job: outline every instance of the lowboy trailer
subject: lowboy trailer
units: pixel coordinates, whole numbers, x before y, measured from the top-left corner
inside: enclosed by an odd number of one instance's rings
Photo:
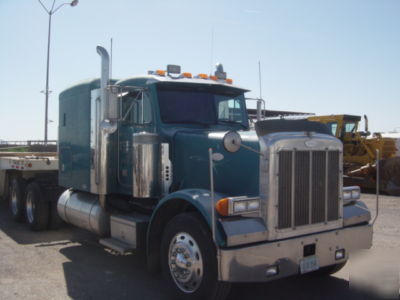
[[[185,299],[223,299],[228,294],[231,284],[237,282],[262,282],[310,272],[333,273],[345,265],[351,250],[372,247],[372,228],[370,213],[361,200],[359,187],[343,187],[343,146],[324,125],[304,120],[283,120],[257,121],[254,132],[250,127],[244,94],[249,91],[233,85],[220,64],[213,76],[181,72],[179,65],[169,65],[166,70],[151,71],[148,75],[119,80],[109,79],[109,60],[107,51],[100,46],[96,48],[102,59],[101,78],[82,82],[63,91],[59,98],[59,150],[57,155],[32,155],[0,157],[0,192],[10,203],[10,211],[16,221],[26,221],[34,231],[60,226],[60,220],[91,231],[99,236],[101,244],[121,253],[128,253],[136,249],[145,251],[149,270],[161,269],[174,297]]]

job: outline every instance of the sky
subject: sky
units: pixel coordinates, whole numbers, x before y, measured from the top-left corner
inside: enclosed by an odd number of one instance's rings
[[[195,74],[213,72],[215,63],[221,62],[233,83],[250,90],[248,97],[260,96],[258,67],[261,63],[261,90],[268,109],[308,112],[320,115],[343,114],[368,115],[370,132],[400,130],[400,0],[235,0],[226,1],[218,0],[164,0],[128,1],[80,0],[76,7],[65,5],[53,15],[50,62],[49,139],[57,139],[58,115],[58,95],[66,88],[84,79],[100,77],[100,58],[96,51],[96,44],[110,48],[110,39],[113,38],[113,53],[112,76],[119,79],[145,74],[149,70],[164,69],[167,64],[180,64],[183,71]],[[44,139],[44,117],[45,97],[42,92],[45,88],[48,15],[37,0],[0,0],[0,140]],[[53,0],[42,0],[43,4],[50,8]],[[58,0],[56,6],[65,2]]]

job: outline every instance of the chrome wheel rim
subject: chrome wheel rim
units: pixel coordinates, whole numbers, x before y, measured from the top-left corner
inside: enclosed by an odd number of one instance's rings
[[[197,243],[190,234],[181,232],[175,235],[171,241],[169,248],[168,259],[170,273],[172,277],[179,289],[186,293],[192,293],[196,291],[200,285],[203,277],[203,263],[200,249]]]
[[[27,218],[29,223],[33,223],[34,219],[34,215],[35,205],[33,199],[32,193],[30,192],[28,192],[26,199],[26,210]]]
[[[13,215],[15,216],[19,213],[18,212],[17,194],[15,188],[12,188],[11,195],[11,210]]]

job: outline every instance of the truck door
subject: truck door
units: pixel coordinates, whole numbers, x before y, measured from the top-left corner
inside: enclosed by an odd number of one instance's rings
[[[153,115],[148,91],[141,89],[127,89],[121,93],[120,102],[120,123],[118,135],[118,182],[123,190],[130,193],[132,189],[133,149],[133,142],[132,138],[134,133],[145,131],[148,132],[153,132],[154,128]]]

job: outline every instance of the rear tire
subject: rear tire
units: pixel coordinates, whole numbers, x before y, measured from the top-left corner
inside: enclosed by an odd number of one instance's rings
[[[57,210],[58,200],[61,195],[65,190],[66,189],[57,188],[53,186],[47,191],[47,197],[49,204],[49,215],[48,228],[53,230],[61,228],[63,226],[64,222],[59,215]]]
[[[25,199],[26,185],[26,181],[22,178],[18,176],[11,177],[9,188],[9,205],[13,220],[21,223],[25,222]]]
[[[184,213],[174,217],[167,225],[162,238],[160,256],[163,275],[168,285],[174,299],[224,299],[228,295],[230,288],[230,284],[225,282],[218,281],[218,265],[216,255],[216,248],[211,238],[211,235],[208,227],[198,214],[194,213]]]
[[[48,228],[54,230],[61,228],[63,226],[64,222],[61,218],[58,213],[57,206],[57,200],[52,199],[52,200],[49,204],[50,210],[49,217]]]
[[[29,226],[31,230],[36,231],[44,230],[47,227],[49,218],[49,204],[47,200],[43,197],[43,193],[41,188],[36,182],[32,182],[27,186],[26,193],[26,219]]]

